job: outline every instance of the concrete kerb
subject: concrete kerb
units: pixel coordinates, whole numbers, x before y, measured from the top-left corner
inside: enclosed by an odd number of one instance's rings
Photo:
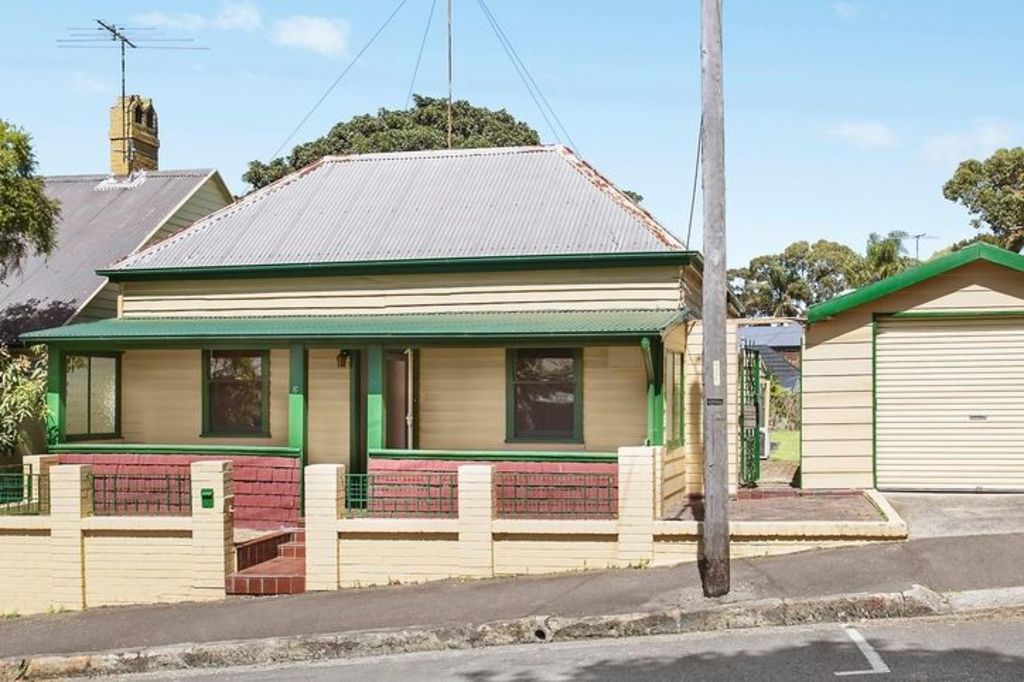
[[[674,608],[652,612],[583,617],[539,616],[477,625],[448,625],[431,628],[351,632],[197,644],[184,644],[146,649],[10,659],[0,661],[0,674],[4,680],[34,680],[294,663],[369,656],[599,638],[612,638],[891,618],[935,616],[959,612],[981,612],[1024,607],[1024,587],[941,594],[917,584],[905,592],[852,594],[800,599],[766,599],[737,604],[721,605],[685,612]]]

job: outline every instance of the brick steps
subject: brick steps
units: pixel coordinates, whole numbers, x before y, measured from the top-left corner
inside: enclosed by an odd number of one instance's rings
[[[256,596],[305,593],[305,530],[298,529],[289,531],[279,531],[246,543],[237,549],[237,564],[241,569],[230,575],[226,582],[227,594]]]

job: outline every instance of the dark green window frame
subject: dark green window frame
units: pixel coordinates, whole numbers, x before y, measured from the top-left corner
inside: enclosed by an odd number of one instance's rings
[[[538,443],[583,443],[583,348],[568,348],[524,347],[506,349],[506,442],[511,443],[523,442]],[[515,370],[519,353],[546,351],[571,354],[573,361],[574,387],[573,434],[567,437],[541,434],[522,436],[516,434]]]
[[[202,351],[202,431],[200,436],[205,438],[232,437],[270,438],[270,350],[236,349],[216,349],[220,350],[233,350],[239,352],[247,352],[260,357],[262,370],[261,383],[261,428],[257,430],[213,430],[211,426],[212,422],[210,410],[210,367],[213,350],[207,349]]]
[[[61,400],[63,405],[67,406],[67,371],[71,358],[85,358],[89,364],[86,394],[87,403],[86,408],[86,419],[91,429],[91,381],[92,377],[91,360],[95,357],[115,359],[115,385],[114,432],[107,432],[65,433],[65,440],[70,442],[121,438],[121,352],[73,352],[63,355],[61,365],[61,372],[64,376]]]

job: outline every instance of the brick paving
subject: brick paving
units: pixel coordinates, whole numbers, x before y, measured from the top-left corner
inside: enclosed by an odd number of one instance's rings
[[[731,520],[740,521],[884,521],[885,519],[873,504],[862,493],[810,493],[795,491],[785,495],[765,493],[759,498],[740,498],[731,500],[729,510]],[[699,501],[682,507],[665,517],[674,520],[699,520],[704,516]]]

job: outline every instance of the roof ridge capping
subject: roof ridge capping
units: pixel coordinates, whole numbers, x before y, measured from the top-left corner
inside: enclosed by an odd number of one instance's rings
[[[968,264],[979,261],[988,262],[1018,271],[1024,272],[1024,255],[983,242],[978,242],[960,250],[939,257],[903,271],[887,278],[864,286],[855,290],[811,306],[807,312],[807,323],[818,322],[834,316]]]

